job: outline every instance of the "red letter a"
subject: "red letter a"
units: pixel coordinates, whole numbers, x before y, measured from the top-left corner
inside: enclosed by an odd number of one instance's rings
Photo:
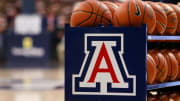
[[[119,83],[119,82],[114,71],[114,68],[113,67],[110,59],[106,48],[104,43],[103,42],[101,49],[99,53],[99,57],[98,55],[94,68],[92,72],[92,74],[88,82],[91,83],[95,82],[95,80],[97,73],[103,73],[101,72],[106,73],[104,72],[109,73],[110,73],[113,83]],[[103,56],[105,60],[107,65],[107,69],[101,68],[100,67],[100,63],[102,62]]]

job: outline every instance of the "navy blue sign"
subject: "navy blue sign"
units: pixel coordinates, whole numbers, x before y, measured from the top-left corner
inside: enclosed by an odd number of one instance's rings
[[[39,35],[32,35],[27,33],[26,35],[21,35],[12,31],[8,33],[7,38],[7,66],[10,67],[41,67],[48,66],[49,52],[49,44],[50,38],[47,32],[43,32],[38,34]]]
[[[65,101],[116,101],[119,99],[126,101],[145,101],[146,97],[146,51],[147,43],[146,45],[147,40],[146,35],[146,26],[140,27],[125,27],[117,28],[109,26],[107,27],[76,27],[72,28],[68,25],[66,26],[65,41],[66,46],[65,60],[66,58],[65,67],[66,67],[65,72]]]
[[[7,66],[10,67],[43,67],[48,66],[49,54],[50,46],[49,48],[50,40],[50,36],[44,28],[44,24],[45,24],[43,19],[41,16],[34,14],[24,14],[16,16],[14,23],[14,26],[13,30],[9,31],[7,34],[6,40],[7,44]]]

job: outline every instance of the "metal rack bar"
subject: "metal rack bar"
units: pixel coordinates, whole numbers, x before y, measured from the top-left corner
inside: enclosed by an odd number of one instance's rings
[[[180,81],[176,81],[174,82],[163,83],[161,84],[149,85],[147,86],[147,90],[153,90],[163,88],[171,87],[180,86]]]

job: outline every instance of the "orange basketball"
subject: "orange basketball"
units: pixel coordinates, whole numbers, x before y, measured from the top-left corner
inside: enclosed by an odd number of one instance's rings
[[[126,0],[116,0],[115,3],[118,7],[119,5],[120,7],[121,3],[126,2]]]
[[[155,61],[154,60],[150,54],[147,54],[147,82],[148,84],[152,84],[154,81],[156,77],[157,72],[156,67]]]
[[[144,7],[145,9],[144,3],[140,0],[129,0],[127,1],[126,1],[122,3],[121,4],[115,11],[113,18],[113,22],[114,26],[139,26],[143,23],[144,19],[144,14],[145,10]]]
[[[113,17],[115,10],[116,9],[119,7],[117,5],[111,2],[107,1],[103,1],[104,4],[108,7],[112,14]]]
[[[178,72],[177,80],[180,80],[180,51],[175,49],[171,51],[174,53],[174,54],[178,62],[179,71]]]
[[[153,98],[151,97],[147,97],[147,101],[153,101]]]
[[[171,81],[175,80],[178,75],[178,69],[179,71],[178,64],[178,60],[177,62],[176,58],[172,52],[166,50],[162,50],[162,52],[165,57],[167,61],[168,67],[168,75],[166,81]]]
[[[155,29],[153,33],[156,34],[160,34],[161,35],[165,32],[167,24],[167,17],[165,11],[161,8],[163,7],[161,7],[155,3],[151,2],[148,2],[149,5],[150,3],[150,5],[153,9],[155,13],[156,17],[156,25]]]
[[[73,27],[77,26],[75,27],[81,27],[85,26],[88,27],[93,26],[97,26],[99,24],[103,24],[105,26],[109,23],[111,23],[112,19],[112,15],[110,11],[109,10],[106,5],[101,2],[94,0],[88,0],[84,1],[78,4],[78,6],[76,6],[72,12],[71,19],[71,26]]]
[[[145,7],[145,14],[143,18],[144,18],[143,23],[147,24],[148,32],[148,34],[152,34],[154,32],[156,25],[156,16],[154,11],[150,5],[146,3],[144,3]]]
[[[121,4],[122,3],[116,2],[115,4],[119,7]]]
[[[147,101],[159,101],[159,98],[157,97],[149,97],[148,96]]]
[[[174,100],[175,101],[180,101],[180,95],[179,95],[175,97]]]
[[[151,51],[150,53],[153,58],[154,59],[156,63],[157,73],[155,81],[155,82],[159,83],[160,81],[161,83],[165,81],[167,77],[168,73],[168,66],[167,62],[165,58],[161,52],[158,51],[160,50],[153,50],[155,51]]]
[[[176,97],[177,95],[178,97],[177,93],[173,92],[174,93],[169,94],[170,99],[172,99],[172,101],[174,101]]]
[[[178,22],[177,16],[175,12],[171,7],[166,4],[162,3],[158,3],[164,10],[166,12],[167,18],[167,26],[165,31],[165,35],[166,34],[174,35],[176,31]]]
[[[169,95],[165,94],[164,94],[160,96],[160,100],[158,101],[171,101]]]
[[[173,4],[169,4],[169,6],[173,8],[173,9],[176,13],[177,17],[179,21],[178,22],[176,33],[179,34],[180,34],[180,7],[178,7],[178,6]]]
[[[174,97],[173,98],[174,101],[180,101],[180,94],[176,93],[178,94]]]

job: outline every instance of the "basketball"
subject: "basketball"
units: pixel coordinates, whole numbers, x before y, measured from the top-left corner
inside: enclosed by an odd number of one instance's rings
[[[161,83],[165,81],[167,77],[168,73],[168,66],[167,62],[165,58],[161,52],[158,51],[160,50],[153,50],[155,51],[151,51],[150,53],[153,58],[154,59],[156,63],[157,73],[155,81],[155,82],[159,83],[160,81]]]
[[[178,92],[177,95],[174,97],[173,98],[174,101],[180,101],[180,94]]]
[[[154,60],[151,55],[150,57],[150,54],[147,54],[147,82],[148,84],[152,84],[154,81],[156,77],[157,72],[156,67],[156,65]]]
[[[148,101],[153,101],[153,98],[152,97],[148,97],[147,100]]]
[[[113,19],[114,26],[139,26],[143,23],[144,19],[144,13],[145,11],[144,7],[145,9],[144,3],[140,0],[129,0],[127,1],[126,1],[122,3],[121,4],[116,10],[114,14]]]
[[[116,2],[115,4],[119,7],[121,4],[122,3]]]
[[[144,19],[143,23],[147,24],[148,32],[148,34],[152,34],[154,32],[156,25],[156,16],[154,11],[151,6],[147,3],[144,3],[145,7],[145,12]]]
[[[180,34],[180,7],[178,7],[178,6],[173,4],[169,4],[170,7],[173,8],[173,9],[176,13],[177,17],[179,21],[178,22],[176,33],[179,34]]]
[[[159,101],[159,98],[157,97],[149,97],[148,96],[147,101]]]
[[[175,98],[178,96],[177,93],[173,92],[174,93],[169,94],[170,99],[172,99],[172,101],[175,101]]]
[[[161,7],[155,3],[151,2],[147,2],[153,9],[155,13],[156,17],[156,26],[154,31],[153,34],[158,34],[163,35],[164,31],[165,32],[167,24],[167,17],[165,11],[161,8],[163,7]]]
[[[180,101],[180,0],[0,0],[0,101]]]
[[[180,95],[177,95],[174,99],[173,97],[174,101],[180,101]]]
[[[164,95],[160,95],[160,100],[158,101],[171,101],[169,95],[167,94],[162,94]]]
[[[179,72],[177,78],[178,81],[180,78],[180,51],[178,50],[172,50],[172,51],[174,54],[178,62]]]
[[[165,57],[167,61],[168,67],[168,75],[166,81],[171,81],[175,80],[178,75],[178,69],[179,71],[178,64],[178,60],[177,62],[176,58],[173,53],[167,50],[162,50],[162,52]]]
[[[105,26],[110,23],[111,23],[112,18],[112,14],[111,13],[107,7],[106,5],[101,2],[94,0],[88,0],[84,1],[78,4],[78,6],[76,6],[72,12],[71,19],[71,21],[70,22],[72,27],[85,27],[83,26],[87,27],[96,26],[99,24],[103,24]]]
[[[166,4],[162,3],[158,3],[164,10],[166,12],[167,18],[167,26],[165,32],[166,35],[174,35],[176,31],[178,22],[177,16],[175,12],[171,7]]]
[[[111,2],[107,1],[103,1],[104,4],[108,7],[112,14],[113,17],[115,10],[116,9],[119,7],[117,5]]]

